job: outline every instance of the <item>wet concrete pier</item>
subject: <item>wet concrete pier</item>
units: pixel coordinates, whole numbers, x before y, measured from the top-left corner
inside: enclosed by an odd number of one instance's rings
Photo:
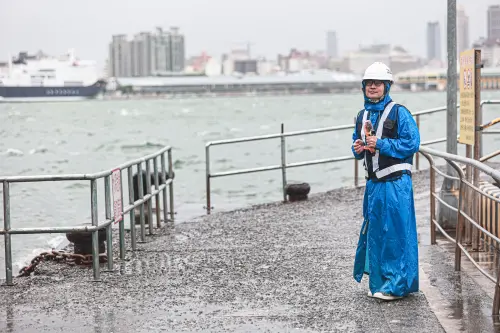
[[[176,225],[174,229],[163,228],[138,247],[140,251],[127,253],[128,260],[121,262],[115,252],[116,271],[101,273],[102,282],[92,282],[92,269],[49,262],[39,265],[39,275],[14,280],[16,286],[0,288],[0,332],[290,332],[498,332],[491,313],[494,284],[484,279],[463,258],[463,272],[455,272],[453,266],[453,251],[443,240],[436,246],[429,246],[429,191],[428,170],[415,174],[414,179],[420,247],[420,292],[400,301],[385,302],[367,297],[367,278],[360,285],[352,279],[352,267],[361,218],[363,188],[338,189],[327,193],[311,195],[307,202],[273,203],[230,212],[223,212],[201,217]]]

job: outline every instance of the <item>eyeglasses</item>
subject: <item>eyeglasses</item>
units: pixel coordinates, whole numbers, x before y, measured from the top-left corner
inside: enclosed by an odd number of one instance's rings
[[[374,84],[376,88],[377,87],[381,86],[383,83],[383,81],[377,80],[365,80],[365,85],[369,87],[370,86],[373,84]]]

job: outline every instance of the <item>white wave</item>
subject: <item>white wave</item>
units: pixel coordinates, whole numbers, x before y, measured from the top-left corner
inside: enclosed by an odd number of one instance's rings
[[[55,237],[48,240],[47,239],[47,244],[52,248],[58,249],[62,247],[62,245],[68,242],[67,238],[66,237],[62,235],[59,235]]]
[[[55,237],[48,239],[45,246],[32,249],[31,252],[26,254],[22,256],[17,260],[13,261],[13,267],[17,271],[29,264],[32,259],[37,256],[42,252],[51,251],[52,249],[59,250],[66,246],[69,242],[64,235],[60,235]]]
[[[202,132],[197,132],[197,136],[202,137],[207,135],[208,134],[210,133],[207,131],[200,131]]]
[[[34,155],[32,154],[41,153],[45,153],[49,150],[48,149],[42,146],[34,149],[32,149],[30,150],[29,154]]]
[[[9,148],[1,155],[12,156],[23,156],[24,154],[24,152],[18,149],[13,148]]]
[[[31,253],[23,255],[22,257],[17,260],[13,261],[13,269],[16,273],[18,271],[25,266],[29,264],[32,259],[37,256],[41,253],[50,250],[49,248],[36,248],[31,251]]]

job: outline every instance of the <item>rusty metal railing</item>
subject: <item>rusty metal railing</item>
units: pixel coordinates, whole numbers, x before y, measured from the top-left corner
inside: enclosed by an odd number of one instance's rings
[[[5,259],[6,285],[13,285],[11,234],[21,234],[63,233],[72,232],[92,232],[92,264],[94,281],[100,281],[100,270],[98,240],[98,231],[105,228],[106,232],[107,263],[109,271],[113,270],[112,226],[114,222],[119,222],[119,239],[120,259],[125,259],[125,239],[124,218],[125,214],[130,213],[130,233],[132,250],[136,251],[135,208],[140,207],[140,241],[145,242],[145,216],[144,205],[148,206],[149,233],[153,234],[153,217],[151,199],[156,198],[156,215],[157,227],[161,227],[160,216],[160,211],[162,207],[164,222],[168,223],[168,213],[170,213],[170,220],[173,224],[174,218],[173,173],[172,148],[168,146],[154,153],[125,163],[113,169],[91,174],[44,175],[0,177],[0,181],[3,185],[3,209],[4,225],[0,232],[4,235],[5,245]],[[71,181],[90,181],[91,226],[38,227],[34,228],[12,228],[10,200],[10,184],[16,183],[57,182]],[[98,217],[98,199],[97,180],[104,178],[104,189],[105,221],[99,222]],[[112,214],[111,177],[119,178],[116,184],[120,198],[113,198],[113,201],[118,201],[117,208]],[[123,179],[122,175],[125,168],[127,172],[129,202],[128,206],[123,206]],[[135,165],[138,177],[138,200],[134,201],[133,170]],[[145,164],[146,170],[147,193],[143,193],[143,164]],[[154,184],[152,184],[150,166],[153,161],[153,170]],[[169,205],[167,205],[167,186],[169,190]],[[158,159],[160,159],[161,167],[161,173],[158,169]],[[167,166],[165,154],[169,160]],[[160,193],[162,193],[162,201],[160,201]],[[150,189],[154,185],[154,190]]]
[[[463,244],[464,231],[467,231],[467,227],[475,228],[477,236],[481,233],[488,238],[500,245],[500,239],[485,228],[481,224],[478,220],[479,212],[479,201],[476,196],[472,201],[469,190],[496,203],[500,203],[500,199],[496,198],[479,188],[479,179],[475,179],[473,183],[467,179],[465,173],[459,163],[477,170],[493,178],[495,181],[500,182],[500,171],[495,170],[481,162],[468,158],[450,154],[425,147],[421,147],[420,152],[428,161],[430,165],[430,229],[431,244],[436,244],[436,228],[440,231],[442,235],[455,244],[455,271],[461,271],[461,256],[463,253],[481,273],[495,284],[495,290],[492,315],[500,315],[500,273],[495,277],[490,274],[477,263]],[[445,202],[436,191],[436,173],[446,178],[459,181],[458,207],[454,207]],[[455,232],[455,238],[449,235],[439,224],[436,218],[436,200],[457,214],[457,222]],[[433,157],[443,158],[458,173],[458,177],[449,176],[437,168]],[[487,156],[495,156],[499,154],[496,152]]]
[[[281,170],[283,201],[287,201],[286,196],[287,175],[286,170],[291,168],[330,163],[335,163],[352,160],[354,161],[354,185],[359,186],[359,160],[355,159],[352,155],[330,158],[319,159],[293,163],[287,163],[286,148],[286,137],[309,135],[331,132],[350,130],[354,130],[355,124],[337,126],[290,132],[284,132],[284,124],[281,124],[281,133],[232,139],[213,141],[206,143],[205,150],[206,172],[206,204],[205,208],[208,215],[213,210],[211,196],[211,182],[212,178],[224,177],[234,175],[253,173],[276,170]],[[210,148],[214,146],[225,145],[248,142],[271,140],[280,138],[281,146],[281,163],[275,165],[260,167],[213,173],[211,170],[210,155]],[[446,106],[423,110],[413,113],[417,125],[420,129],[420,118],[423,116],[443,112],[447,110]],[[446,137],[421,142],[421,146],[425,146],[446,141]],[[500,104],[500,100],[483,100],[480,104],[482,109],[483,105]],[[416,170],[420,170],[419,159],[419,154],[415,154],[414,166]],[[480,134],[500,134],[500,131],[484,131]]]
[[[414,115],[417,126],[420,130],[420,120],[421,116],[426,115],[443,112],[447,110],[447,106],[439,107],[416,112],[412,114]],[[484,105],[500,105],[500,100],[484,100],[480,102],[480,112],[482,113]],[[481,134],[500,134],[500,131],[482,131],[482,130],[487,128],[497,123],[494,119],[493,121],[487,124],[483,125],[481,129]],[[415,159],[415,169],[418,170],[420,169],[419,154],[416,154]],[[447,138],[441,138],[436,140],[434,139],[432,143],[436,143],[445,142]],[[459,109],[460,105],[458,103],[455,108]],[[423,145],[427,145],[431,143],[427,144],[421,144]]]

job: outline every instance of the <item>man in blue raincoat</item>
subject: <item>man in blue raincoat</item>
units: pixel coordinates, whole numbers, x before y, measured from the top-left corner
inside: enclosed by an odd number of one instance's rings
[[[362,82],[362,89],[364,96],[364,109],[358,113],[353,138],[352,152],[357,159],[364,159],[367,180],[364,197],[363,208],[364,220],[361,229],[354,264],[353,275],[356,281],[360,282],[364,274],[369,275],[369,289],[368,296],[386,300],[394,300],[419,290],[418,257],[418,246],[411,171],[414,154],[418,152],[420,144],[420,135],[415,121],[407,108],[393,102],[389,94],[391,86],[394,82],[391,70],[382,62],[375,62],[366,69]]]

